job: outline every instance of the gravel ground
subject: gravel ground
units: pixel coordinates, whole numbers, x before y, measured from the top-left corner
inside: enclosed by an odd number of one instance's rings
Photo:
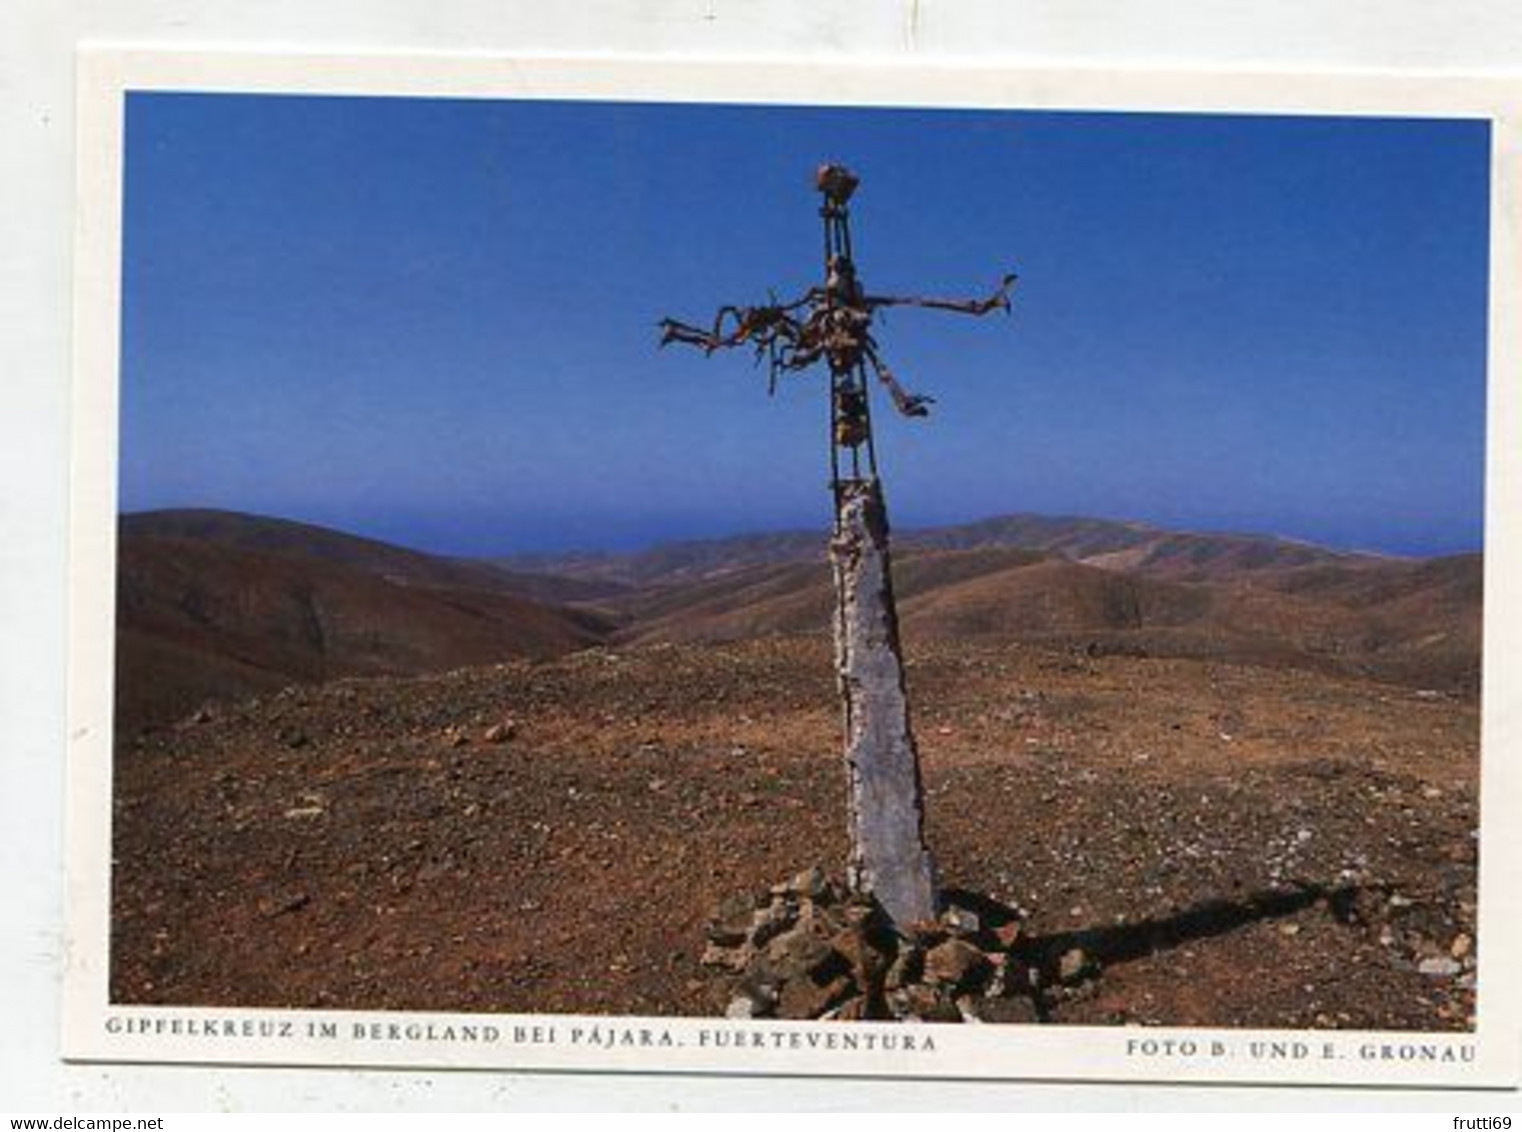
[[[418,678],[345,681],[199,712],[171,727],[121,739],[116,761],[111,995],[122,1003],[688,1015],[717,1014],[724,1001],[699,961],[714,908],[818,864],[835,873],[845,857],[844,786],[828,641],[784,638],[731,645],[604,650]],[[987,895],[1023,912],[1022,947],[1034,961],[1083,950],[1092,974],[1042,992],[1044,1023],[1462,1030],[1473,1026],[1479,706],[1471,699],[1365,681],[1188,660],[1094,657],[1015,646],[929,646],[911,653],[909,676],[928,795],[928,835],[946,885]]]

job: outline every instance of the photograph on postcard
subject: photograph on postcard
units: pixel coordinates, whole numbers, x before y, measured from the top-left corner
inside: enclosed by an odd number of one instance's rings
[[[1473,957],[1489,131],[1475,123],[1141,115],[973,113],[145,94],[127,99],[113,981],[116,1001],[365,1008],[886,1017],[1426,1029],[1467,1027]],[[963,287],[1024,273],[967,311],[1012,315],[960,326],[868,288]],[[815,166],[845,156],[864,183],[823,184]],[[890,574],[883,484],[897,505]],[[857,716],[842,757],[842,703]]]
[[[930,1034],[976,1028],[981,1042],[1084,1028],[1322,1034],[1471,1037],[1488,1004],[1478,991],[1482,636],[1493,124],[1483,117],[896,106],[157,90],[123,93],[107,992],[111,1008],[191,1008],[668,1020]]]

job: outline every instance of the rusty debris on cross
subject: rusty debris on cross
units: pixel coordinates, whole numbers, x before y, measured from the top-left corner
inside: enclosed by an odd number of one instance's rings
[[[707,351],[748,346],[769,365],[769,389],[774,392],[780,375],[808,369],[823,359],[832,374],[832,444],[837,460],[832,464],[837,488],[842,478],[839,455],[852,456],[852,478],[861,478],[863,465],[858,458],[865,453],[867,474],[875,478],[876,470],[866,379],[868,369],[887,389],[897,411],[908,417],[926,416],[934,398],[906,391],[883,359],[871,329],[875,312],[886,307],[913,307],[982,316],[999,309],[1008,312],[1017,275],[1007,273],[993,292],[980,300],[875,295],[866,291],[855,271],[847,205],[860,180],[842,165],[828,164],[819,168],[815,182],[824,199],[820,212],[825,224],[825,281],[794,300],[758,306],[722,306],[709,326],[701,327],[670,318],[662,320],[661,346],[681,342]]]

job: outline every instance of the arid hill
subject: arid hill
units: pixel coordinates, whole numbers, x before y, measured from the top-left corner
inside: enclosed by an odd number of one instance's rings
[[[125,727],[169,721],[206,700],[231,700],[285,686],[352,675],[421,673],[521,657],[551,657],[591,645],[718,642],[829,633],[834,603],[823,531],[674,544],[634,554],[475,561],[440,557],[305,524],[217,511],[174,511],[126,516],[121,536],[119,718]],[[1267,537],[1170,533],[1139,524],[1018,516],[906,534],[899,541],[895,579],[905,637],[970,642],[1019,641],[1087,653],[1201,658],[1359,675],[1445,691],[1478,688],[1482,584],[1480,555],[1414,560],[1346,554]]]
[[[1447,690],[1475,690],[1479,677],[1482,559],[1477,555],[1428,561],[1364,558],[1299,565],[1245,567],[1234,577],[1223,571],[1227,551],[1214,560],[1218,579],[1187,581],[1099,566],[1029,550],[987,548],[967,550],[911,550],[897,556],[895,577],[902,631],[906,637],[994,642],[1015,640],[1098,653],[1202,658],[1340,672]],[[616,639],[635,643],[725,641],[829,631],[833,599],[828,569],[820,562],[738,568],[704,580],[632,591],[606,603],[606,609],[626,620]]]
[[[689,540],[664,543],[648,549],[625,554],[596,552],[512,555],[489,559],[490,564],[509,571],[528,572],[589,582],[611,583],[633,588],[701,581],[749,567],[824,561],[826,544],[821,530],[775,532],[708,540]]]
[[[592,612],[538,603],[513,592],[517,582],[486,567],[449,561],[298,524],[195,512],[191,515],[127,517],[122,526],[118,578],[117,721],[124,730],[176,719],[204,700],[234,700],[297,683],[318,682],[342,676],[423,673],[519,657],[551,657],[599,642],[609,625]]]
[[[593,600],[620,592],[624,587],[616,583],[579,581],[568,576],[514,570],[482,561],[434,555],[316,525],[286,519],[210,509],[178,509],[135,513],[122,516],[120,529],[124,541],[142,537],[174,538],[345,566],[403,585],[445,589],[472,589],[508,592],[552,603]]]
[[[894,544],[901,550],[1026,550],[1113,569],[1184,580],[1210,580],[1239,576],[1242,572],[1323,564],[1391,561],[1377,556],[1346,553],[1274,536],[1176,532],[1137,522],[1075,517],[1015,514],[956,525],[894,531]],[[511,569],[585,580],[644,586],[702,581],[746,567],[824,560],[826,543],[820,531],[790,531],[668,543],[630,554],[521,555],[492,559],[492,564]]]

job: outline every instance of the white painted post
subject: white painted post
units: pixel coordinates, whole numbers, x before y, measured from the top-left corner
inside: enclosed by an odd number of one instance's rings
[[[911,730],[891,578],[886,511],[877,479],[842,481],[839,486],[837,531],[831,545],[838,605],[835,639],[836,670],[844,709],[850,840],[849,882],[853,890],[873,895],[900,929],[936,918],[935,866],[923,836],[923,794],[917,751]]]

